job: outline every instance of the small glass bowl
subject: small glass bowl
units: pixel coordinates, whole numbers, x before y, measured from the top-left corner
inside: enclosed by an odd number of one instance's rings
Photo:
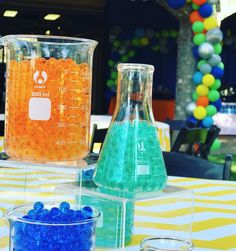
[[[160,236],[158,237],[153,237],[147,238],[142,240],[140,244],[140,251],[192,251],[194,247],[193,243],[191,241],[183,239],[178,237],[170,236]]]
[[[3,216],[8,220],[10,228],[10,243],[9,251],[20,250],[72,250],[95,251],[95,233],[96,223],[100,216],[100,212],[96,208],[92,208],[93,211],[91,216],[87,219],[83,219],[75,221],[68,221],[60,223],[31,220],[23,217],[33,208],[33,204],[29,204],[16,207],[7,211],[7,213]],[[59,203],[45,203],[43,208],[49,210],[55,207],[59,208]],[[83,207],[72,203],[69,209],[77,210]]]

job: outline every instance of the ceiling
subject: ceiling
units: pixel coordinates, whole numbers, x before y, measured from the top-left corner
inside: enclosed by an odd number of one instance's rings
[[[0,21],[1,25],[0,30],[0,35],[3,36],[9,34],[45,34],[46,31],[50,30],[51,34],[56,35],[80,36],[97,39],[100,35],[106,3],[106,0],[0,0]],[[49,13],[54,13],[62,15],[57,21],[48,21],[44,20],[44,16]],[[18,13],[15,18],[4,17],[3,14],[7,9],[17,10]]]
[[[85,10],[92,11],[101,11],[105,8],[106,0],[4,0],[0,1],[0,7],[8,6],[15,7],[27,7],[50,8],[63,9],[74,10],[78,10],[87,11]]]

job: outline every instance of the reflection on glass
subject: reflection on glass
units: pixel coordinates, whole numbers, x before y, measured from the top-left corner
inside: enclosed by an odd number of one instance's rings
[[[140,247],[140,251],[192,251],[194,247],[193,243],[191,241],[176,237],[162,236],[158,237],[147,238],[141,241]]]

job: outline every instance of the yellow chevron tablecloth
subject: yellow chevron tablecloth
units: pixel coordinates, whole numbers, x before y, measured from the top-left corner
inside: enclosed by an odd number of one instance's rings
[[[196,247],[194,251],[220,251],[225,250],[232,251],[236,251],[236,182],[223,181],[205,180],[173,177],[169,177],[169,184],[194,190],[195,194],[195,210],[193,228],[193,241]],[[68,172],[46,172],[34,170],[27,170],[1,167],[0,170],[0,209],[3,213],[9,208],[22,204],[40,200],[45,201],[59,201],[72,199],[73,195],[62,195],[53,193],[55,185],[65,182],[71,182],[75,181],[75,175]],[[155,234],[155,227],[153,215],[156,213],[151,204],[142,204],[137,203],[135,210],[139,212],[138,217],[135,215],[135,224],[133,242],[124,250],[131,251],[138,250],[137,246],[142,238]],[[8,251],[8,229],[5,221],[0,220],[0,251]],[[182,220],[184,216],[179,204],[178,208],[170,207],[170,217],[173,217],[173,222]],[[164,223],[157,227],[169,230]]]

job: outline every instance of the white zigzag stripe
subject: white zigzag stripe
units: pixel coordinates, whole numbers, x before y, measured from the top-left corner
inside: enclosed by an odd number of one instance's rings
[[[4,249],[0,249],[0,251],[9,251],[9,249],[7,248],[2,248]]]
[[[44,178],[40,178],[40,180],[33,180],[31,181],[30,179],[25,182],[23,179],[19,180],[8,180],[8,179],[4,177],[4,180],[2,180],[1,179],[0,184],[7,184],[9,186],[14,185],[25,185],[26,183],[26,186],[29,185],[34,185],[34,186],[38,185],[42,185],[51,184],[51,185],[56,184],[63,182],[69,182],[72,180],[64,178],[66,179],[59,178],[61,179],[55,179],[51,180]],[[2,189],[1,187],[0,190]]]
[[[74,182],[74,180],[77,175],[77,174],[62,174],[47,172],[46,169],[44,174],[39,174],[32,172],[34,173],[23,173],[19,175],[12,175],[5,173],[5,171],[2,173],[1,171],[0,177],[9,178],[20,178],[24,179],[26,176],[30,179],[34,178],[39,179],[39,177],[42,178],[47,177],[64,178],[65,176],[66,175],[66,178],[70,179],[71,178]],[[9,173],[11,173],[10,171]]]
[[[159,235],[166,235],[170,236],[170,235],[174,236],[178,236],[184,238],[191,239],[191,233],[183,231],[167,230],[158,229],[150,228],[139,227],[135,227],[134,230],[134,234],[143,235],[143,234],[148,235],[154,235],[152,236]]]
[[[135,216],[135,221],[140,222],[163,223],[164,224],[174,224],[172,225],[179,224],[189,224],[191,219],[191,215],[186,215],[185,213],[185,215],[172,218],[155,217],[143,216]],[[209,212],[210,213],[201,212],[203,213],[198,213],[194,214],[193,219],[194,223],[199,222],[206,220],[217,218],[225,218],[230,219],[235,218],[235,214],[216,213],[213,214]]]
[[[210,219],[219,218],[223,218],[232,219],[236,217],[235,214],[217,213],[212,214],[211,212],[203,212],[201,213],[195,213],[193,216],[193,221],[195,222],[199,222]]]
[[[209,184],[209,181],[208,179],[193,179],[189,180],[187,179],[183,181],[182,179],[180,182],[178,177],[169,177],[168,182],[172,183],[171,182],[173,179],[172,185],[181,186],[187,187],[185,186],[200,185]],[[221,183],[225,184],[225,181],[218,180],[214,180],[214,184],[218,184],[221,185]],[[234,182],[232,181],[227,181],[227,184],[234,184]],[[210,180],[211,183],[213,181],[211,180]],[[177,182],[174,181],[177,180]],[[181,177],[180,178],[181,180]]]
[[[225,190],[225,191],[230,190],[236,190],[236,185],[234,186],[215,186],[211,187],[199,188],[195,189],[194,188],[195,192],[199,193],[203,193],[214,192]]]
[[[231,201],[234,200],[236,205],[235,194],[227,194],[225,195],[218,196],[214,196],[208,195],[209,196],[203,195],[205,196],[199,195],[197,195],[197,198],[199,199],[210,200],[208,201],[216,200],[220,202],[218,203],[224,202],[222,203],[227,203],[227,201]]]
[[[191,219],[191,215],[187,215],[183,216],[174,218],[163,218],[157,217],[139,216],[135,216],[135,222],[142,222],[147,223],[145,222],[158,223],[167,224],[176,225],[176,224],[180,225],[185,224],[189,224]]]
[[[34,188],[28,187],[28,189],[26,184],[26,187],[16,187],[12,186],[12,191],[14,188],[14,192],[23,192],[21,193],[28,192],[41,192],[40,187],[36,188]],[[2,187],[0,190],[0,192],[2,192],[9,191],[9,187]],[[0,195],[0,199],[2,199],[2,195]]]
[[[194,250],[195,251],[221,251],[223,250],[213,249],[209,249],[203,248],[205,249],[195,247]],[[137,251],[139,250],[139,246],[137,245],[138,246],[126,247],[125,246],[125,251]],[[112,251],[116,250],[119,251],[117,249],[111,249],[113,250],[109,250]],[[231,250],[234,251],[236,250]],[[231,251],[230,249],[229,251]]]
[[[205,249],[195,247],[194,250],[195,251],[221,251],[223,250],[215,249],[209,249],[203,248]],[[137,245],[138,246],[126,247],[125,246],[125,251],[137,251],[139,250],[139,246]],[[236,251],[236,249],[232,250],[227,250],[230,251]],[[117,249],[113,249],[115,250],[119,251]]]
[[[173,211],[179,209],[186,208],[185,212],[189,211],[188,208],[190,209],[191,207],[190,203],[186,202],[187,203],[181,202],[178,202],[174,203],[170,203],[166,205],[165,204],[159,205],[153,205],[152,207],[148,206],[136,206],[136,210],[147,212],[160,212],[168,210],[169,211]],[[161,202],[161,199],[160,200]]]
[[[6,226],[2,226],[4,227],[1,227],[0,235],[0,239],[9,235],[9,228]]]
[[[207,203],[198,203],[200,202],[195,203],[195,206],[201,207],[205,207],[207,210],[207,208],[212,209],[210,208],[216,209],[214,208],[221,209],[227,209],[236,210],[236,204],[235,206],[233,205],[227,205],[227,202],[223,201],[225,202],[223,203],[219,201],[220,202],[216,204],[216,203],[209,204]]]
[[[214,208],[221,209],[227,209],[236,210],[236,205],[227,205],[227,203],[226,202],[222,203],[219,200],[219,203],[203,203],[197,202],[195,203],[195,207],[204,207],[208,212],[211,208],[216,209]],[[143,211],[147,211],[148,208],[152,209],[151,208],[153,207],[137,206],[136,205],[136,210]],[[175,208],[176,203],[174,204],[173,205],[173,210],[175,210],[179,208],[181,209],[181,207],[177,206]],[[161,209],[160,210],[158,205],[158,211],[154,210],[154,212],[159,212]],[[171,209],[169,203],[168,209]],[[189,207],[189,205],[187,202],[187,207]],[[209,209],[209,210],[206,209],[210,208]],[[151,210],[148,211],[151,212]]]
[[[196,232],[193,232],[193,238],[195,239],[208,240],[206,241],[215,240],[221,238],[227,237],[228,236],[235,235],[235,247],[236,245],[236,224],[231,224],[229,225],[222,226],[215,228],[209,228],[209,229]]]
[[[215,240],[221,238],[227,237],[236,233],[236,225],[231,224],[233,225],[229,225],[216,228],[212,228],[210,229],[192,233],[192,238],[194,239],[198,239],[208,241]],[[138,234],[143,235],[144,233],[147,235],[169,235],[178,236],[182,238],[190,238],[190,233],[185,232],[181,231],[166,230],[149,228],[144,228],[136,227],[134,230],[134,234]],[[236,244],[236,237],[235,239],[235,246]]]

